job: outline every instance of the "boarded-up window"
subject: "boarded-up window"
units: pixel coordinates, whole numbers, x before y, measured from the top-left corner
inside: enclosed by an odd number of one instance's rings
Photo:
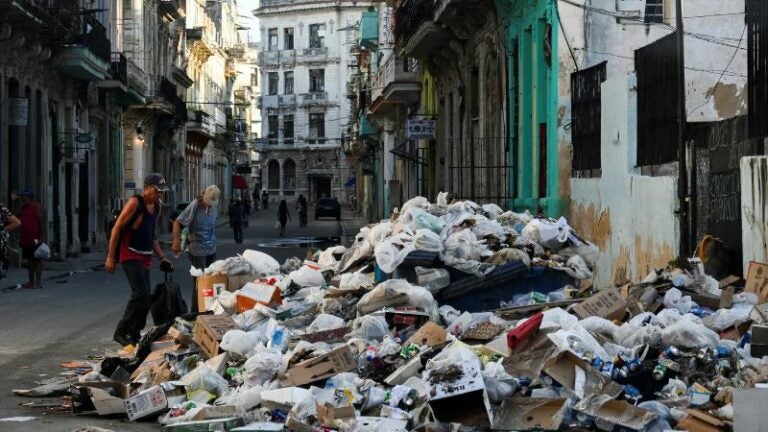
[[[572,134],[573,153],[572,170],[578,170],[601,169],[601,84],[606,80],[606,61],[596,65],[571,74],[571,86]]]

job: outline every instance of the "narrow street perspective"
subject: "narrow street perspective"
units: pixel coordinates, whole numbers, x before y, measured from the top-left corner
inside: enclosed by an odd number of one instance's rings
[[[762,412],[768,404],[768,29],[768,2],[761,0],[0,0],[0,369],[0,431],[326,432],[621,431],[768,432]]]

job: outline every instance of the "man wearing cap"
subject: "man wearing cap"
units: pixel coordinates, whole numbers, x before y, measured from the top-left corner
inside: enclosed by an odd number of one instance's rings
[[[22,203],[17,215],[21,223],[19,245],[22,251],[22,259],[26,260],[28,272],[28,283],[22,285],[23,288],[42,288],[42,284],[41,280],[43,261],[35,257],[35,252],[37,248],[42,241],[43,225],[43,210],[40,204],[35,200],[33,191],[29,188],[25,188],[20,194]]]
[[[157,173],[151,173],[145,177],[143,192],[128,199],[116,221],[109,242],[109,247],[105,265],[106,272],[114,273],[117,255],[131,287],[131,295],[122,318],[118,324],[113,339],[122,345],[136,345],[140,338],[140,333],[146,324],[146,319],[151,307],[151,289],[149,271],[153,255],[161,259],[161,268],[169,272],[173,268],[165,256],[156,237],[156,227],[160,206],[160,198],[168,189],[164,177]]]
[[[172,251],[177,258],[181,252],[181,234],[183,227],[187,227],[189,234],[188,256],[192,266],[202,271],[215,261],[217,240],[215,232],[217,215],[216,209],[220,196],[220,189],[214,185],[210,185],[205,190],[202,196],[190,203],[174,222],[173,233]],[[198,312],[198,298],[195,278],[193,283],[191,312]]]

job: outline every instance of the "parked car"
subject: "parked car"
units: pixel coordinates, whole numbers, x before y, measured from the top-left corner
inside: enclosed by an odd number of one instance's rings
[[[181,202],[179,203],[178,203],[175,209],[171,214],[169,220],[169,231],[171,231],[172,233],[173,228],[173,224],[177,217],[189,206],[190,202]]]
[[[315,220],[321,217],[334,217],[338,220],[340,220],[341,214],[341,207],[337,199],[333,198],[322,198],[317,201],[315,212]]]

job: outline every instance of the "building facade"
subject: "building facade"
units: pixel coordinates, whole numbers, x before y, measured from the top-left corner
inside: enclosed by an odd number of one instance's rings
[[[261,112],[261,133],[257,147],[261,164],[261,187],[269,192],[270,199],[295,200],[301,193],[312,202],[324,197],[336,197],[343,203],[348,201],[352,191],[348,186],[351,176],[343,143],[349,139],[350,105],[346,96],[349,66],[353,62],[354,32],[362,11],[372,2],[348,1],[326,1],[298,2],[283,0],[264,0],[254,12],[260,23],[262,50],[259,55],[261,94],[259,101]]]

